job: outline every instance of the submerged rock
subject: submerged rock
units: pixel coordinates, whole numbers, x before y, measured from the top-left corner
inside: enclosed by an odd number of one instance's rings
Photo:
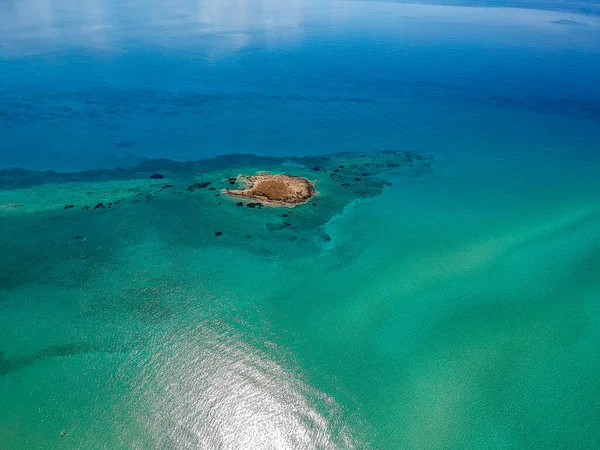
[[[211,184],[213,184],[210,182],[204,182],[200,183],[195,183],[191,185],[186,189],[191,192],[197,189],[200,189],[205,188]]]
[[[151,174],[150,179],[163,179],[164,177],[164,175],[159,173],[157,173],[152,175]]]
[[[65,210],[74,208],[74,205],[66,205],[64,208]]]
[[[221,231],[217,231],[215,234],[216,237],[221,236],[223,233]]]
[[[229,177],[228,179],[229,183],[233,185],[234,184],[236,183],[237,179],[236,177]]]
[[[126,141],[121,141],[115,144],[117,147],[122,148],[128,148],[132,147],[136,145],[136,141],[130,140],[124,140]]]

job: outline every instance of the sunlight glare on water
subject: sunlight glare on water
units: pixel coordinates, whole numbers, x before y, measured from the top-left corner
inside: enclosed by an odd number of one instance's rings
[[[143,361],[143,382],[138,388],[137,396],[147,403],[143,409],[151,411],[149,417],[139,417],[154,437],[156,448],[191,449],[195,448],[266,449],[316,448],[325,449],[357,449],[351,431],[345,423],[340,406],[330,397],[312,387],[298,374],[287,371],[260,350],[253,348],[231,330],[216,333],[205,324],[197,327],[203,331],[194,330],[179,336],[165,336],[159,353],[152,356],[152,361]]]

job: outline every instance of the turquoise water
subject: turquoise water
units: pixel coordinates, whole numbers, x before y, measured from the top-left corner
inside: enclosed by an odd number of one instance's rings
[[[0,374],[0,448],[320,449],[597,448],[600,441],[600,356],[600,23],[593,3],[554,10],[416,5],[389,2],[130,2],[10,2],[0,7]],[[220,192],[230,176],[260,172],[297,174],[315,181],[319,196],[297,208],[241,207]]]

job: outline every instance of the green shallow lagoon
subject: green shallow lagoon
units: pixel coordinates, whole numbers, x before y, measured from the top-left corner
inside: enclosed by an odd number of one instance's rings
[[[524,156],[501,167],[403,152],[329,155],[319,158],[266,158],[244,155],[184,164],[158,160],[116,171],[70,174],[11,173],[2,190],[1,283],[0,442],[10,442],[12,448],[593,448],[600,438],[596,417],[600,414],[599,346],[600,246],[600,204],[593,177],[539,160],[533,175]],[[283,171],[315,179],[320,194],[316,202],[290,209],[237,207],[233,200],[215,196],[230,175],[252,171]],[[212,184],[189,192],[186,187],[205,180]],[[329,176],[342,164],[345,180]],[[555,186],[540,181],[554,179],[560,172],[563,182]],[[164,173],[165,179],[148,179],[153,172]],[[108,209],[112,199],[126,199]]]

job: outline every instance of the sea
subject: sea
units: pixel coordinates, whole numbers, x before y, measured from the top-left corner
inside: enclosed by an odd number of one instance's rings
[[[0,449],[240,449],[591,449],[600,447],[600,5],[598,1],[512,0],[414,2],[351,0],[0,0]],[[229,178],[263,173],[297,175],[313,181],[318,195],[297,207],[261,206],[227,196]]]

